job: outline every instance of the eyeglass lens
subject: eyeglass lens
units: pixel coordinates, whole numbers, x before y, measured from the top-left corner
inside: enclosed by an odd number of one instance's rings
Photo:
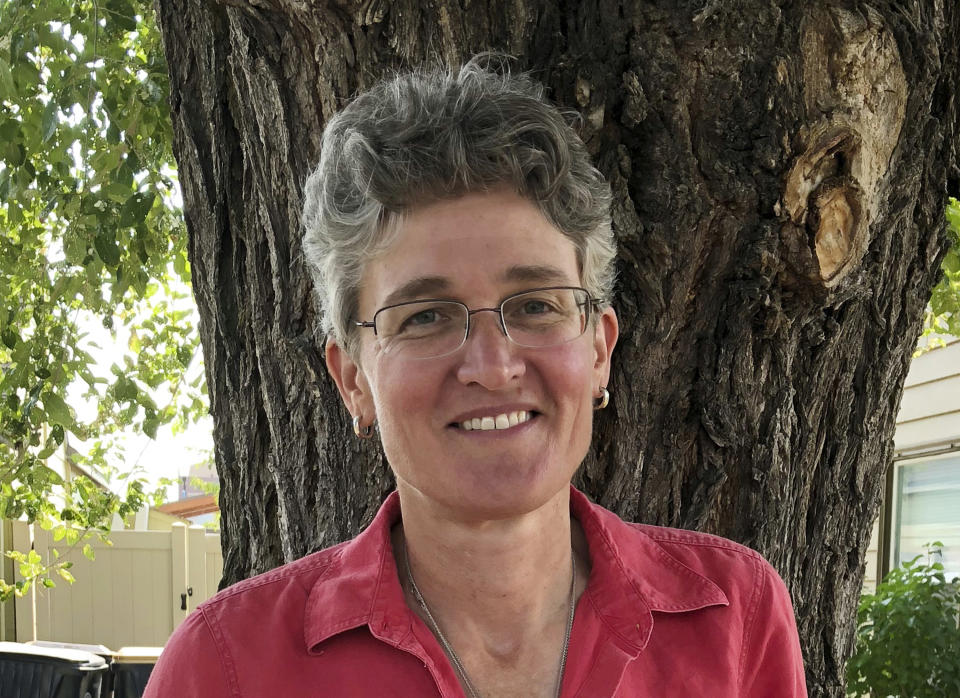
[[[377,335],[383,351],[402,354],[411,358],[431,358],[455,352],[466,340],[470,314],[483,310],[469,311],[465,305],[452,301],[416,301],[382,309],[375,316]],[[525,347],[550,347],[571,341],[584,334],[589,318],[589,295],[582,288],[536,289],[510,297],[501,304],[500,312],[507,335],[512,342]]]

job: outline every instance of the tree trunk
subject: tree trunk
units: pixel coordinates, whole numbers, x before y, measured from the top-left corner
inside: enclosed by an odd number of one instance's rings
[[[353,438],[345,409],[326,374],[312,297],[300,247],[301,185],[317,159],[323,123],[349,98],[388,71],[432,59],[453,64],[488,48],[510,53],[549,87],[555,102],[582,112],[584,138],[614,190],[614,226],[620,244],[617,309],[623,331],[614,358],[611,407],[597,415],[593,448],[577,480],[594,499],[628,519],[705,530],[739,540],[761,551],[781,572],[794,598],[811,695],[842,695],[871,525],[878,512],[902,385],[945,245],[942,220],[947,189],[958,192],[958,48],[960,10],[954,1],[777,3],[773,0],[670,2],[417,1],[157,0],[171,78],[172,114],[214,424],[227,584],[355,535],[393,485],[378,447]]]

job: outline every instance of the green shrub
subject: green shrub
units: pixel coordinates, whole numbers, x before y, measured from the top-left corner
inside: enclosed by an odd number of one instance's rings
[[[943,565],[932,561],[938,558],[943,543],[927,544],[926,562],[919,556],[890,572],[878,586],[876,592],[862,596],[859,606],[856,651],[847,668],[847,692],[851,695],[871,695],[875,698],[890,696],[920,698],[931,697],[960,696],[960,579],[946,580]]]

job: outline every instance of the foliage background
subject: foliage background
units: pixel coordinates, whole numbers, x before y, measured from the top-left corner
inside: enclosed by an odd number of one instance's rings
[[[189,293],[189,267],[171,143],[166,67],[151,7],[140,0],[43,0],[0,0],[0,341],[0,517],[35,520],[74,547],[93,531],[107,532],[113,513],[124,515],[141,507],[145,494],[142,481],[129,473],[112,437],[129,428],[154,436],[161,424],[185,424],[207,410],[202,375],[190,384],[187,370],[199,357],[199,344],[189,311],[181,302]],[[67,484],[46,462],[70,436],[86,447],[67,456],[107,477],[130,482],[123,497],[80,477]],[[68,562],[37,560],[35,554],[17,557],[25,576],[50,584],[51,571],[69,579]],[[96,347],[86,332],[97,321],[113,335],[127,337],[126,346]],[[78,418],[79,401],[93,417]],[[0,595],[25,590],[2,587]]]
[[[942,264],[944,275],[939,284],[934,288],[929,306],[924,319],[924,328],[922,336],[933,340],[927,345],[931,347],[943,344],[942,335],[960,337],[960,200],[950,197],[946,211],[947,227],[951,246]]]
[[[927,561],[921,555],[891,571],[872,594],[863,595],[859,606],[856,651],[847,666],[848,680],[847,690],[849,695],[900,696],[930,698],[960,695],[960,579],[946,580],[943,565],[935,561],[943,543],[935,542],[927,546]]]

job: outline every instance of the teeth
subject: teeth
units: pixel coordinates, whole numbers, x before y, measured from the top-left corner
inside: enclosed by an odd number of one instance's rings
[[[477,417],[461,422],[459,427],[465,430],[498,430],[507,429],[530,420],[531,414],[526,411],[518,411],[516,412],[499,414],[495,416],[486,416],[481,418]]]

